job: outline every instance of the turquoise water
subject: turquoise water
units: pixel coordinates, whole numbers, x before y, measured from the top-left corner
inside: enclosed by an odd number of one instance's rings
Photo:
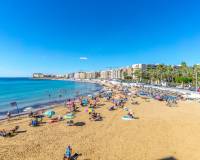
[[[72,98],[76,96],[84,94],[88,94],[98,90],[100,87],[99,85],[90,83],[82,83],[71,81],[49,80],[39,80],[28,78],[0,78],[0,112],[3,112],[9,110],[13,110],[13,107],[9,104],[12,102],[17,102],[18,107],[21,108],[28,107],[33,105],[46,103],[56,101],[60,101],[68,98]]]

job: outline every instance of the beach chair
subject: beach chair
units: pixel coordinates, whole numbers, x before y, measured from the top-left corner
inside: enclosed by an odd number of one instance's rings
[[[83,155],[81,154],[76,153],[74,154],[69,158],[65,155],[67,154],[64,154],[63,160],[77,160],[79,156]]]
[[[79,156],[79,155],[80,154],[76,153],[69,159],[72,160],[77,160]]]
[[[65,154],[63,160],[69,160],[67,159],[72,160],[77,160],[80,155],[81,154],[76,153],[69,158],[65,157],[67,156]]]

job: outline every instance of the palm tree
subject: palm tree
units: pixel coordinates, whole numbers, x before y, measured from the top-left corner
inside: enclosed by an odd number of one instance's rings
[[[156,70],[151,68],[147,70],[149,78],[151,84],[155,82],[156,80],[156,74],[157,76],[156,71]]]
[[[183,77],[186,77],[187,75],[187,68],[188,70],[187,63],[185,62],[181,62],[181,65],[180,70]]]
[[[197,85],[196,88],[198,86],[198,82],[199,82],[200,78],[198,78],[198,74],[200,73],[200,65],[194,65],[193,68],[193,77],[192,75],[193,80],[193,84],[196,85]],[[194,84],[196,81],[197,84]]]
[[[164,74],[165,74],[165,79],[167,83],[174,81],[173,80],[172,76],[173,78],[173,68],[170,64],[169,66],[166,66]]]
[[[155,68],[148,68],[144,71],[140,69],[136,70],[133,74],[140,82],[144,80],[147,80],[148,83],[156,83],[154,82],[162,83],[160,82],[174,83],[175,85],[179,84],[183,84],[181,85],[184,86],[184,84],[195,84],[195,82],[200,80],[200,76],[197,80],[196,77],[196,73],[200,73],[200,65],[195,65],[192,67],[188,66],[186,62],[182,62],[179,68],[175,67],[168,65],[169,66],[161,64],[159,65]],[[126,77],[125,74],[124,76]]]
[[[156,68],[157,75],[157,79],[159,84],[163,81],[164,71],[165,73],[166,68],[164,64],[159,64]]]
[[[134,74],[139,81],[140,83],[142,81],[142,77],[143,73],[141,69],[136,69],[138,70],[135,70]]]
[[[123,72],[123,75],[124,79],[127,79],[128,73],[127,72]]]

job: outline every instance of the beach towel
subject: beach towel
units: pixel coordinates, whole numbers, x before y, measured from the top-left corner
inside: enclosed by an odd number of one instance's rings
[[[128,111],[130,110],[126,107],[122,108],[126,111]]]
[[[133,120],[133,118],[127,115],[126,115],[122,117],[122,120]]]
[[[64,118],[65,119],[73,119],[75,117],[73,113],[69,113],[65,115]]]

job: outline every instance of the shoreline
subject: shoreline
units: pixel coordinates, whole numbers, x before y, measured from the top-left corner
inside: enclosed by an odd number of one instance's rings
[[[183,94],[189,99],[198,100],[200,99],[200,94],[196,93],[192,91],[182,90],[182,89],[166,87],[162,87],[150,85],[135,83],[123,83],[115,81],[110,81],[95,79],[83,79],[85,80],[79,79],[51,79],[43,78],[45,79],[37,78],[33,78],[31,79],[48,80],[56,80],[61,81],[59,80],[66,81],[71,81],[81,83],[90,83],[94,84],[99,85],[99,88],[94,91],[93,91],[75,96],[72,98],[76,98],[82,96],[86,96],[90,94],[92,95],[98,92],[104,88],[104,86],[114,85],[128,87],[137,87],[139,86],[155,88],[159,90],[165,90],[182,93]],[[13,117],[15,117],[29,114],[31,110],[32,111],[35,112],[40,110],[44,110],[54,108],[57,106],[62,104],[63,102],[64,104],[65,99],[61,99],[63,100],[57,100],[49,102],[41,103],[36,103],[32,105],[21,107],[23,108],[19,108],[20,112],[19,114],[18,114],[16,109],[11,110],[12,116]],[[0,121],[6,119],[6,113],[10,110],[6,110],[4,111],[0,111]],[[33,108],[29,111],[24,111],[24,109],[29,108]],[[188,94],[190,93],[191,95]]]
[[[48,102],[38,103],[36,102],[35,104],[31,105],[29,105],[19,108],[19,113],[17,113],[17,109],[9,110],[0,111],[0,121],[7,119],[6,113],[9,112],[11,112],[12,116],[12,118],[15,117],[26,115],[30,113],[32,110],[32,112],[36,112],[41,110],[45,110],[49,109],[54,108],[61,105],[62,104],[67,100],[65,99],[61,99],[63,100],[56,100]],[[103,86],[99,83],[94,83],[91,81],[84,81],[74,80],[74,82],[85,83],[92,83],[98,85],[95,90],[92,90],[88,92],[77,95],[79,96],[74,96],[70,98],[77,98],[82,96],[93,95],[96,93],[97,93],[103,89]],[[23,111],[27,108],[33,108],[29,111]],[[47,79],[42,79],[45,80],[49,80]],[[55,79],[58,80],[60,79]],[[71,81],[73,80],[68,80]],[[52,78],[51,80],[53,80]]]

